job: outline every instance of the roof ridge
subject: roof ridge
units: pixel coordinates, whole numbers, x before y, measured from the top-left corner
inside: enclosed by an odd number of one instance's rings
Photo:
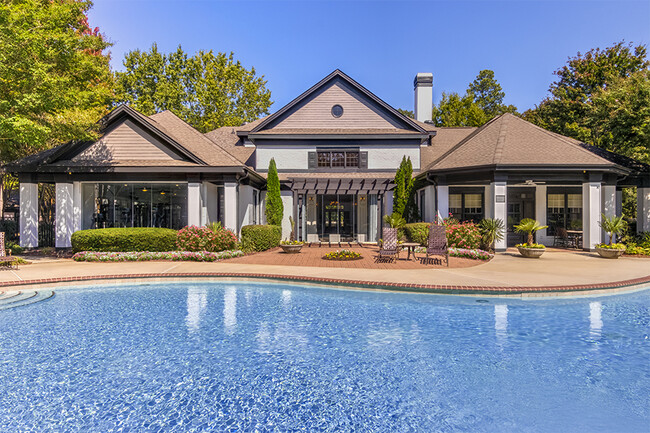
[[[195,136],[199,137],[211,145],[216,146],[220,149],[224,151],[226,155],[230,157],[234,163],[238,163],[244,165],[246,165],[229,152],[219,145],[212,140],[203,133],[199,131],[191,125],[182,119],[171,110],[164,110],[169,112],[173,116],[188,128]]]
[[[458,143],[451,148],[446,152],[435,160],[430,163],[427,169],[429,169],[436,165],[458,149],[467,142],[471,139],[475,137],[482,132],[497,119],[501,117],[502,115],[493,118],[484,124],[473,131],[465,137]]]
[[[499,164],[501,160],[503,155],[503,151],[505,143],[507,137],[508,127],[508,123],[509,116],[503,116],[502,119],[496,145],[495,150],[493,161],[495,165]]]
[[[518,116],[515,116],[510,113],[506,113],[526,124],[530,125],[546,134],[559,139],[564,142],[577,149],[592,156],[594,156],[608,163],[613,163],[591,151],[578,144],[571,142],[569,137],[564,136],[561,134],[549,131],[541,127]],[[580,141],[576,140],[582,143],[584,143]]]

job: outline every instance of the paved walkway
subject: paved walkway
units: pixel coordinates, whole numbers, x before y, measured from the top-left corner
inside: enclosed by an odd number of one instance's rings
[[[325,281],[419,288],[440,287],[448,291],[455,289],[474,291],[489,288],[509,292],[524,288],[520,291],[542,292],[560,288],[565,291],[624,286],[650,282],[650,259],[625,257],[615,260],[602,259],[595,254],[579,252],[547,251],[541,259],[526,259],[513,252],[499,254],[490,262],[467,268],[438,268],[422,266],[418,269],[371,269],[339,268],[238,263],[232,260],[214,263],[182,262],[145,262],[93,263],[75,262],[69,259],[43,259],[30,265],[22,265],[19,270],[0,270],[0,284],[5,286],[46,281],[50,282],[74,279],[88,279],[115,276],[120,278],[145,277],[184,276],[190,275],[205,276],[211,274],[257,276],[283,276],[300,280]]]

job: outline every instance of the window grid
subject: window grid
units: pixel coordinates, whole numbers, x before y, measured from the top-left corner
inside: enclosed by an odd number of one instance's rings
[[[317,151],[317,167],[336,168],[359,168],[359,151]]]

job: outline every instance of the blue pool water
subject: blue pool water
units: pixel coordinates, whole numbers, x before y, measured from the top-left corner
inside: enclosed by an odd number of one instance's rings
[[[474,298],[338,290],[296,286],[228,282],[122,286],[61,290],[49,301],[0,312],[0,427],[1,431],[164,432],[242,431],[277,432],[301,431],[408,432],[648,432],[650,421],[650,291],[608,297],[535,301],[492,299],[480,303]]]

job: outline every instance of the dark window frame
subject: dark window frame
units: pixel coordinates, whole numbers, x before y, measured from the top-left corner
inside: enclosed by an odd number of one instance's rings
[[[556,229],[557,227],[561,227],[565,229],[570,230],[569,224],[570,212],[568,196],[571,195],[582,195],[582,191],[581,187],[548,187],[546,193],[546,219],[548,228],[547,231],[547,235],[555,235]],[[560,194],[564,196],[564,205],[562,213],[552,213],[549,204],[549,195],[560,195]],[[582,221],[584,214],[584,210],[581,202],[580,213],[580,221]],[[557,220],[556,215],[561,215],[562,222]]]
[[[325,150],[317,149],[316,154],[316,168],[320,169],[324,169],[328,168],[333,169],[360,169],[361,153],[358,149],[352,150],[348,150],[344,149],[338,150],[329,149]],[[321,155],[328,155],[327,159],[328,165],[321,165]],[[356,161],[356,165],[348,165],[349,159],[348,155],[353,156]],[[333,154],[337,154],[337,161],[335,162],[341,161],[343,165],[335,164]]]
[[[452,213],[454,218],[458,219],[461,222],[474,221],[476,224],[485,218],[485,193],[484,189],[478,188],[449,188],[449,196],[454,195],[461,195],[461,205],[460,212],[452,212],[452,209],[457,209],[450,206],[448,208],[450,213]],[[465,196],[469,194],[480,194],[481,198],[481,213],[474,213],[466,212],[467,207],[466,206]],[[476,215],[479,217],[475,219]],[[448,217],[443,215],[444,218]]]

